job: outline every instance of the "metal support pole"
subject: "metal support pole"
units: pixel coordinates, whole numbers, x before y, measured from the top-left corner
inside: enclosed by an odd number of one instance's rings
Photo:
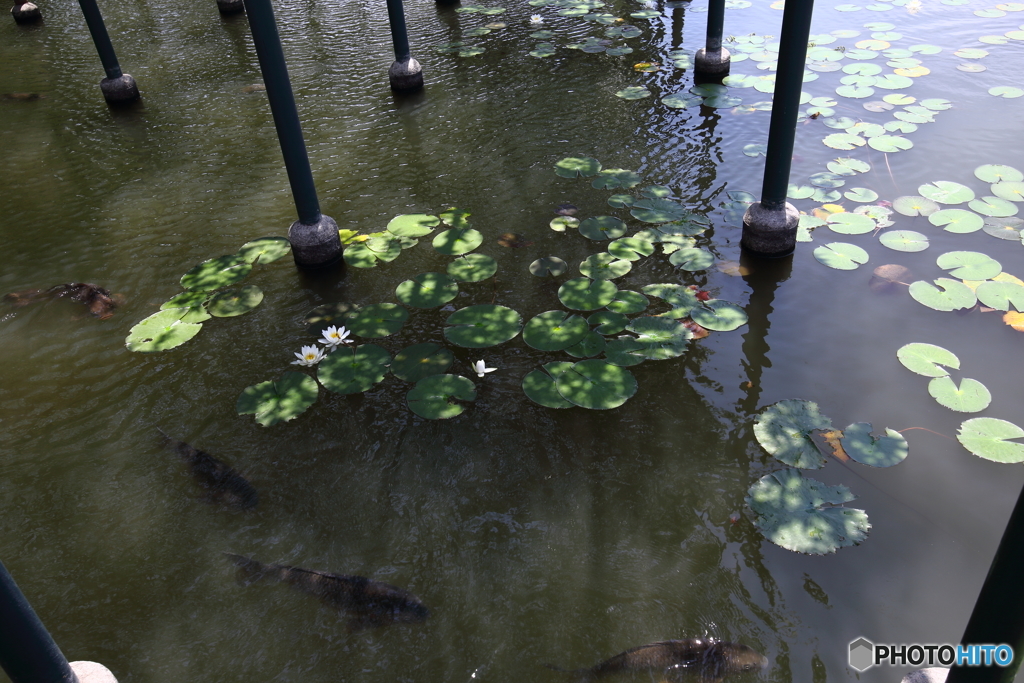
[[[122,72],[100,12],[95,0],[78,0],[107,77],[101,81],[100,86],[106,100],[112,103],[129,102],[139,99],[140,95],[137,85],[131,76]]]
[[[245,0],[245,8],[281,147],[298,217],[289,229],[288,237],[292,244],[296,265],[307,267],[330,266],[340,260],[341,247],[337,223],[331,218],[321,214],[308,156],[272,7],[270,0]]]
[[[707,79],[719,80],[729,74],[731,58],[730,53],[722,47],[725,7],[725,0],[709,0],[706,40],[706,47],[698,50],[695,56],[695,76]]]
[[[1012,683],[1024,657],[1024,585],[1020,582],[1024,574],[1024,489],[1022,489],[998,547],[961,641],[962,645],[981,644],[1007,644],[1013,648],[1014,657],[1008,666],[976,666],[952,667],[946,683]]]
[[[411,91],[421,89],[423,85],[422,66],[411,55],[402,0],[387,0],[387,7],[395,55],[395,61],[389,69],[389,81],[392,89],[398,91]]]
[[[786,201],[800,100],[813,5],[813,0],[786,0],[780,39],[781,45],[770,125],[761,201],[750,206],[743,219],[742,247],[755,256],[778,257],[786,256],[795,250],[797,228],[799,219],[798,211]]]
[[[0,563],[0,665],[13,683],[78,683],[78,679],[64,656],[2,563]]]

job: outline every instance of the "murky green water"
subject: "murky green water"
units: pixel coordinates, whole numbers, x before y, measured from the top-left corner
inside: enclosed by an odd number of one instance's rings
[[[328,394],[294,422],[263,429],[233,409],[241,388],[278,376],[308,337],[301,317],[323,301],[390,302],[398,282],[448,263],[425,243],[373,270],[353,270],[337,287],[313,288],[285,260],[259,269],[248,279],[266,292],[265,304],[243,318],[210,321],[196,339],[172,352],[142,356],[123,349],[128,329],[178,291],[177,279],[193,265],[258,237],[284,233],[295,213],[265,95],[241,90],[261,80],[244,17],[222,20],[213,5],[115,1],[102,4],[122,65],[144,92],[141,109],[109,110],[96,87],[103,74],[77,6],[42,4],[46,25],[28,29],[0,21],[0,92],[40,92],[46,98],[31,102],[0,100],[2,292],[88,281],[122,294],[127,302],[109,321],[94,320],[67,301],[0,311],[0,555],[69,658],[102,661],[124,682],[265,680],[562,681],[541,663],[586,667],[636,644],[706,634],[746,643],[770,657],[766,681],[895,680],[903,671],[872,669],[858,678],[846,664],[847,643],[861,635],[875,642],[957,642],[1024,477],[1019,467],[981,461],[951,439],[962,419],[927,396],[925,380],[900,367],[894,351],[912,340],[938,343],[959,354],[964,375],[984,382],[994,396],[984,415],[1020,422],[1019,335],[993,314],[928,311],[905,293],[877,297],[866,288],[872,266],[900,262],[926,280],[942,276],[933,259],[951,248],[984,251],[1024,278],[1024,248],[985,234],[954,235],[898,215],[896,227],[927,231],[933,245],[920,255],[888,251],[869,236],[833,236],[821,227],[788,264],[736,278],[714,269],[691,276],[660,257],[645,260],[619,286],[634,289],[652,282],[692,282],[747,308],[752,324],[696,342],[683,359],[635,367],[640,392],[616,411],[547,410],[522,396],[521,377],[548,359],[517,340],[479,353],[453,347],[460,375],[479,357],[499,370],[478,381],[479,397],[464,415],[446,422],[421,421],[404,406],[408,386],[392,378],[362,396]],[[459,14],[420,0],[406,7],[414,55],[423,62],[428,86],[422,97],[397,101],[386,86],[391,46],[383,1],[279,4],[278,19],[324,212],[349,229],[379,231],[395,214],[465,207],[500,266],[497,280],[464,287],[455,305],[501,302],[529,316],[558,306],[554,284],[528,275],[529,262],[552,253],[574,265],[601,247],[546,227],[556,204],[572,201],[585,216],[609,213],[608,192],[554,176],[551,165],[564,156],[585,155],[638,172],[714,220],[707,245],[722,260],[737,260],[740,228],[720,210],[727,190],[759,191],[762,162],[743,155],[743,146],[765,140],[769,113],[666,108],[659,99],[693,85],[689,71],[633,72],[636,61],[665,61],[669,48],[700,46],[706,17],[697,1],[649,22],[623,59],[562,49],[551,59],[530,58],[529,14],[542,12],[559,45],[599,32],[593,25],[514,1],[500,17]],[[837,155],[868,159],[873,170],[851,182],[891,200],[933,180],[955,180],[988,195],[971,170],[984,163],[1021,164],[1024,100],[987,96],[991,86],[1015,84],[1024,53],[1021,41],[981,46],[976,37],[1015,30],[1024,13],[976,18],[981,1],[956,7],[925,0],[885,11],[838,12],[821,2],[813,32],[858,29],[875,20],[894,23],[905,45],[926,42],[942,46],[908,94],[949,99],[955,106],[909,136],[915,149],[895,154],[827,149],[821,120],[800,124],[792,179],[800,185]],[[763,540],[742,501],[751,482],[778,465],[753,442],[752,417],[769,402],[797,397],[818,401],[837,427],[860,421],[911,431],[909,460],[890,471],[831,463],[814,477],[851,486],[874,526],[866,543],[824,558],[795,555]],[[416,592],[433,611],[425,624],[349,634],[336,614],[283,586],[239,586],[222,552],[383,580]],[[245,514],[207,505],[175,456],[159,447],[157,426],[244,470],[261,494],[260,506]],[[762,3],[726,12],[726,34],[777,34],[782,13]],[[830,270],[813,260],[813,246],[849,240],[869,249],[871,262],[852,273]],[[494,18],[509,26],[472,41],[488,51],[465,60],[430,49]],[[387,348],[443,339],[437,311],[418,311]],[[958,72],[955,48],[988,48],[985,73]],[[613,93],[644,82],[655,97],[628,103]],[[858,100],[839,100],[838,114],[875,121]],[[805,84],[813,95],[830,95],[843,72]],[[518,232],[535,244],[516,250],[497,245],[501,233]],[[733,89],[746,105],[771,98],[751,89]],[[749,59],[733,65],[733,73],[762,74]],[[639,6],[612,1],[610,10],[623,17]]]

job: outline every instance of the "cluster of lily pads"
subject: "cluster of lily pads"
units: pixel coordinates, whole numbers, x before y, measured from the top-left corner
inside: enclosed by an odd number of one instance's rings
[[[263,292],[255,284],[228,289],[245,279],[257,264],[268,264],[290,253],[291,246],[287,239],[279,237],[268,237],[246,243],[235,253],[204,261],[184,274],[179,282],[184,290],[160,306],[160,311],[144,319],[132,327],[126,339],[127,349],[137,352],[154,352],[172,349],[195,337],[202,328],[202,323],[212,317],[234,317],[250,311],[263,301]]]
[[[955,354],[937,345],[925,343],[910,343],[897,350],[897,358],[908,369],[917,374],[931,378],[928,387],[929,394],[941,405],[954,411],[970,413],[980,412],[988,407],[991,401],[991,394],[981,382],[970,378],[963,378],[959,387],[952,379],[947,368],[960,369],[960,361]],[[1024,462],[1024,444],[1008,440],[1024,437],[1024,429],[1010,422],[996,418],[980,417],[966,420],[960,425],[957,438],[966,449],[977,456],[997,462],[1008,463]]]
[[[873,436],[871,423],[854,423],[841,431],[833,428],[830,418],[821,414],[816,403],[799,399],[787,399],[768,406],[757,417],[754,427],[755,436],[764,450],[791,468],[764,475],[750,487],[745,501],[755,515],[754,524],[766,538],[786,549],[809,554],[825,554],[834,552],[840,547],[860,544],[866,537],[871,525],[864,510],[836,507],[856,498],[845,485],[829,486],[804,476],[799,469],[820,469],[826,462],[826,454],[874,467],[889,467],[900,463],[907,457],[909,450],[906,440],[900,433],[887,428],[884,436]]]

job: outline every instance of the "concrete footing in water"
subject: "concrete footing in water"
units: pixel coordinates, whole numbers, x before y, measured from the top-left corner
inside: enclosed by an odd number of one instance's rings
[[[406,92],[422,89],[424,84],[422,68],[418,61],[410,57],[406,60],[402,61],[395,61],[391,66],[388,72],[391,90]]]
[[[136,83],[132,76],[128,74],[123,74],[117,78],[106,78],[101,81],[100,86],[102,92],[106,100],[110,103],[125,103],[134,101],[140,99],[140,93]]]
[[[304,268],[320,268],[330,266],[338,262],[342,256],[342,247],[339,234],[339,228],[334,219],[323,214],[317,224],[306,224],[296,220],[290,227],[288,233],[288,238],[292,246],[294,259],[297,266]]]
[[[11,13],[16,23],[23,24],[39,22],[42,18],[42,14],[37,5],[31,2],[26,2],[16,2],[12,8]]]
[[[70,667],[78,679],[79,683],[117,683],[117,680],[110,670],[101,664],[89,661],[78,661],[74,662],[70,662]]]
[[[743,217],[743,226],[741,242],[743,249],[752,255],[770,258],[784,257],[794,252],[799,221],[799,213],[793,205],[787,202],[780,209],[770,209],[763,207],[759,201],[749,206]]]
[[[705,79],[719,79],[723,78],[729,74],[731,61],[731,56],[728,50],[723,47],[713,51],[709,51],[704,48],[700,48],[695,55],[694,64],[695,75]]]
[[[218,9],[220,13],[225,15],[236,14],[244,11],[244,0],[216,0]]]

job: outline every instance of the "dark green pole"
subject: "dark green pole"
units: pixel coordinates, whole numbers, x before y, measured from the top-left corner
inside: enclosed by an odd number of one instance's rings
[[[286,169],[299,219],[289,228],[289,239],[292,243],[295,260],[298,265],[316,267],[336,263],[342,254],[337,224],[330,218],[321,214],[314,182],[272,6],[270,0],[245,0],[245,8],[285,163]]]
[[[0,665],[13,683],[78,683],[78,679],[73,672],[68,662],[2,563],[0,563]]]
[[[695,56],[695,75],[707,79],[720,79],[729,74],[731,57],[728,51],[722,47],[722,39],[724,26],[725,0],[709,0],[707,29],[705,47],[699,50]]]
[[[395,61],[389,69],[389,81],[392,89],[398,91],[412,91],[421,89],[423,85],[422,68],[418,61],[412,58],[404,14],[402,0],[387,0],[387,8],[395,55]]]
[[[745,215],[741,245],[754,256],[781,257],[794,252],[799,214],[795,208],[786,201],[800,100],[813,5],[813,0],[786,0],[780,39],[780,51],[771,117],[761,200],[751,205]]]
[[[79,0],[80,6],[107,77],[100,82],[101,90],[108,102],[126,102],[138,99],[140,94],[133,78],[128,74],[124,74],[120,66],[99,9],[96,0]]]
[[[961,641],[962,645],[979,644],[1007,644],[1013,648],[1014,658],[1007,667],[992,666],[952,667],[946,683],[1012,683],[1024,657],[1024,541],[1024,487],[1022,489],[1003,535]]]

